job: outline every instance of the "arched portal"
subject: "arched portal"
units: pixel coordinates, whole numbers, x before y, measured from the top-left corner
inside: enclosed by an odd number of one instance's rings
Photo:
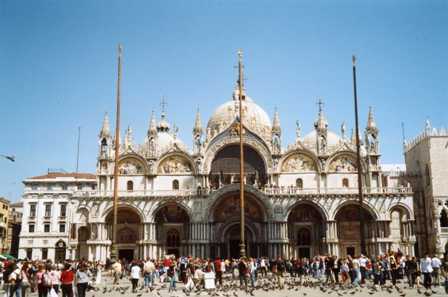
[[[363,232],[366,243],[367,254],[374,253],[372,243],[375,235],[374,224],[375,220],[372,214],[364,208],[362,210],[362,217],[358,205],[354,204],[348,204],[339,209],[335,217],[338,229],[339,249],[342,256],[350,255],[353,256],[358,256],[361,254],[360,237],[360,220],[362,219],[364,223],[364,228]]]
[[[235,183],[239,183],[240,177],[240,148],[238,144],[233,144],[225,147],[216,154],[211,164],[210,179],[210,184],[212,188],[218,188],[224,185]],[[257,151],[251,147],[246,145],[244,148],[244,160],[245,178],[246,184],[258,186],[264,186],[267,181],[266,167],[263,159]]]
[[[89,238],[90,230],[88,226],[82,226],[78,228],[78,238],[77,255],[77,259],[83,260],[81,259],[87,260],[88,258],[88,250],[87,241]]]
[[[62,240],[60,240],[56,243],[55,248],[55,262],[57,263],[61,263],[66,260],[66,245],[64,241]]]
[[[215,243],[211,245],[211,256],[217,255],[223,257],[239,257],[240,233],[240,196],[238,192],[225,193],[226,194],[219,198],[213,207],[210,216],[211,221],[213,222],[215,238]],[[246,255],[254,257],[267,256],[267,245],[264,235],[263,237],[266,218],[266,211],[260,200],[252,194],[245,192],[245,233]]]
[[[117,222],[116,229],[117,227],[116,247],[118,251],[118,255],[120,259],[132,260],[133,258],[137,258],[139,254],[138,252],[139,250],[138,241],[141,240],[143,227],[141,218],[137,211],[129,207],[123,206],[118,208],[117,213]],[[112,228],[114,219],[113,216],[113,211],[110,211],[106,218],[106,224],[108,227],[108,238],[112,239]]]
[[[318,254],[323,254],[324,250],[324,244],[323,239],[325,236],[325,219],[318,207],[307,203],[298,203],[291,211],[288,217],[288,233],[290,244],[293,248],[292,254],[296,257],[304,258],[309,258]]]
[[[188,228],[190,219],[185,209],[176,203],[168,203],[159,208],[155,213],[156,233],[156,238],[159,245],[165,250],[165,254],[173,254],[177,256],[185,253],[186,240],[188,237]]]

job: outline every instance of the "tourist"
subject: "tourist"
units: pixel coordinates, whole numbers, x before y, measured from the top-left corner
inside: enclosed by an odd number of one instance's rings
[[[428,256],[430,255],[425,255],[425,257],[420,260],[420,266],[421,272],[423,275],[423,284],[426,290],[430,290],[431,288],[432,280],[431,276],[433,271],[432,266],[432,259]]]
[[[214,262],[215,271],[216,285],[222,286],[223,285],[222,281],[223,267],[223,261],[218,257],[217,256]],[[225,271],[225,266],[224,269]]]
[[[147,259],[143,266],[144,287],[145,289],[146,287],[147,292],[152,288],[154,284],[155,270],[155,265],[153,261],[148,258]]]
[[[22,291],[21,283],[22,279],[21,278],[21,270],[17,265],[16,263],[12,263],[10,264],[11,268],[11,273],[10,273],[8,278],[9,286],[9,297],[14,297],[14,295],[17,297],[21,297],[21,289]]]
[[[30,279],[30,275],[29,271],[30,271],[28,262],[26,262],[22,265],[21,272],[21,280],[22,278],[21,285],[21,297],[27,297],[31,284]]]
[[[257,269],[257,265],[253,258],[250,258],[249,261],[248,269],[249,271],[251,283],[252,288],[255,288],[256,278]]]
[[[133,261],[131,265],[130,271],[130,275],[132,286],[132,292],[135,293],[137,289],[138,285],[138,282],[140,278],[141,273],[141,269],[139,265],[138,265],[136,261]]]
[[[248,279],[247,279],[249,274],[248,267],[247,262],[246,264],[245,258],[241,258],[238,264],[238,269],[240,285],[240,288],[244,288],[247,292],[248,284]]]
[[[81,264],[76,273],[76,279],[77,297],[85,297],[88,284],[90,280],[89,273],[87,269],[87,265],[85,263],[81,263]]]
[[[177,272],[177,271],[174,263],[172,263],[168,269],[167,271],[167,275],[169,280],[169,288],[168,292],[175,291],[176,291]]]
[[[438,257],[434,256],[431,260],[431,264],[433,271],[432,275],[433,277],[433,282],[435,286],[439,286],[440,285],[439,270],[440,272],[441,263],[442,265],[441,261]]]
[[[46,273],[45,266],[44,264],[39,264],[37,273],[36,274],[36,278],[38,293],[38,297],[47,297],[48,292],[48,288],[44,283],[44,274]]]
[[[61,272],[57,269],[56,265],[52,265],[50,270],[49,275],[51,282],[51,286],[50,290],[53,288],[57,295],[59,293],[60,279]]]
[[[111,267],[112,267],[112,271],[114,280],[113,283],[114,285],[118,285],[118,283],[120,279],[121,278],[123,273],[122,268],[123,270],[122,265],[120,262],[121,261],[114,261]]]
[[[73,297],[73,289],[74,273],[69,263],[66,263],[62,272],[61,273],[60,278],[62,294],[62,297]]]

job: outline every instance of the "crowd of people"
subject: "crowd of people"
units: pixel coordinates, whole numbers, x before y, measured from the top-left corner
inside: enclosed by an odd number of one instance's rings
[[[255,289],[284,289],[285,285],[308,286],[317,284],[321,288],[325,286],[344,288],[351,288],[367,286],[374,290],[387,287],[399,289],[398,284],[411,288],[416,288],[419,293],[432,294],[435,286],[443,286],[448,294],[448,267],[441,259],[427,255],[421,258],[406,256],[398,251],[374,257],[363,256],[338,258],[329,255],[298,259],[284,259],[280,257],[276,259],[246,257],[239,259],[208,259],[167,256],[162,259],[151,259],[127,261],[124,259],[116,261],[109,260],[105,263],[84,261],[66,261],[62,263],[53,263],[49,261],[3,261],[0,267],[0,277],[6,297],[28,297],[31,292],[37,292],[39,297],[85,297],[88,290],[96,290],[105,293],[116,290],[124,294],[128,287],[123,287],[123,283],[130,281],[132,292],[144,291],[151,292],[157,287],[168,288],[168,292],[176,291],[178,284],[183,284],[182,289],[186,295],[195,290],[221,288],[230,282],[252,294]]]

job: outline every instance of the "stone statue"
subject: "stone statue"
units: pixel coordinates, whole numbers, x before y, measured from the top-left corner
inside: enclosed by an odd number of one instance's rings
[[[301,124],[297,119],[296,124],[296,140],[299,141],[301,137],[301,128],[302,128]]]

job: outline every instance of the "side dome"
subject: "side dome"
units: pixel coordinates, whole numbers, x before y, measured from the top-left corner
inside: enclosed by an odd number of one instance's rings
[[[337,146],[342,142],[342,138],[340,137],[335,133],[331,131],[327,131],[327,144],[329,147],[333,147]],[[314,148],[316,147],[316,143],[317,135],[315,130],[312,131],[303,137],[303,143],[308,147]]]
[[[255,133],[266,141],[270,142],[272,128],[270,119],[267,113],[248,96],[246,95],[243,104],[243,124],[250,130]],[[233,99],[219,106],[214,112],[210,118],[207,125],[207,139],[210,140],[210,139],[229,127],[237,117],[239,113],[239,107],[238,92],[236,89],[233,95]]]

